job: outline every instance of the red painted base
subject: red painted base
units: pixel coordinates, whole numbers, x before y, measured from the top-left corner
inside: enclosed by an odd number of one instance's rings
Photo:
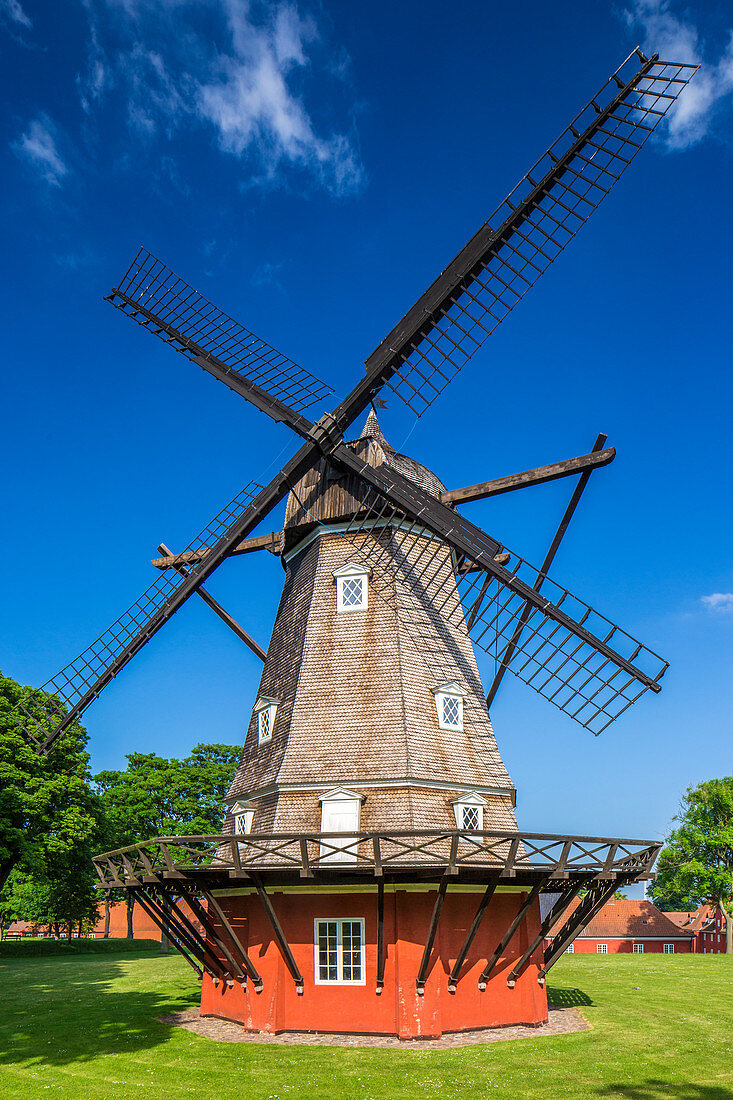
[[[305,983],[301,995],[283,960],[264,909],[255,893],[218,897],[219,902],[263,980],[262,992],[256,993],[252,982],[215,985],[208,974],[204,976],[200,1013],[233,1020],[256,1032],[307,1031],[385,1034],[407,1039],[436,1036],[449,1032],[520,1024],[537,1026],[547,1021],[546,989],[536,980],[543,958],[541,946],[511,990],[505,977],[540,929],[539,905],[533,907],[493,972],[484,992],[478,989],[478,976],[527,894],[519,891],[496,891],[468,955],[455,994],[448,991],[448,977],[483,892],[447,889],[423,994],[417,993],[416,979],[436,897],[436,889],[395,889],[385,893],[384,936],[386,959],[383,992],[376,992],[377,956],[377,891],[341,892],[327,890],[271,892],[272,902]],[[334,920],[363,918],[365,942],[363,984],[318,984],[313,922],[318,919]]]

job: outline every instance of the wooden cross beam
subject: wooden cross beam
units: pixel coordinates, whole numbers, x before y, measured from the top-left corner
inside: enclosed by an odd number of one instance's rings
[[[281,554],[281,532],[271,532],[267,534],[243,539],[230,551],[230,556],[252,553],[264,549],[277,556]],[[195,564],[205,556],[209,548],[205,547],[197,551],[190,551],[179,554],[174,554],[159,547],[159,551],[165,555],[161,558],[153,559],[151,563],[154,567],[163,570],[181,565]]]
[[[148,914],[153,921],[168,938],[196,972],[199,979],[203,979],[203,972],[195,960],[203,964],[203,954],[199,948],[186,943],[178,933],[172,929],[172,921],[167,915],[162,916],[162,910],[156,911],[148,902],[148,898],[141,892],[133,892],[133,897]]]
[[[264,663],[266,656],[266,652],[229,614],[210,594],[204,587],[200,586],[196,591],[198,595],[233,632]],[[173,564],[172,568],[182,576],[187,576],[190,571],[184,564]],[[161,543],[158,548],[159,552],[173,558],[177,558],[165,544]]]
[[[539,591],[550,568],[573,515],[587,484],[594,466],[589,464],[583,470],[540,569],[540,571],[534,586],[535,591]],[[501,660],[487,695],[487,708],[490,709],[507,668],[510,663],[533,608],[530,604],[526,603],[519,617],[512,637],[502,653]],[[610,448],[607,452],[602,449],[608,437],[601,432],[597,438],[590,456],[609,454],[615,457],[615,448]]]
[[[612,896],[617,889],[631,879],[620,878],[604,887],[599,885],[591,889],[578,907],[555,936],[548,948],[539,977],[543,980],[549,970],[582,928],[588,924]]]
[[[376,990],[377,994],[381,994],[384,986],[385,960],[384,925],[384,880],[382,876],[379,881],[378,886],[378,907],[377,948],[377,963]]]
[[[517,489],[540,484],[607,465],[615,458],[615,447],[604,450],[595,450],[588,454],[473,485],[441,493],[440,498],[443,503],[454,505],[479,500],[513,491]]]

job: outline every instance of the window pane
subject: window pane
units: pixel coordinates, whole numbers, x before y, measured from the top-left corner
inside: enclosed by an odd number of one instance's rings
[[[363,602],[363,589],[364,577],[345,577],[342,582],[342,607],[360,607]]]
[[[473,830],[477,830],[480,828],[479,813],[479,808],[474,806],[463,806],[463,813],[462,820],[463,828]]]
[[[343,921],[342,926],[343,981],[361,981],[361,923],[357,921]]]
[[[448,726],[455,727],[459,727],[461,723],[461,706],[462,700],[456,697],[445,695],[443,698],[443,723]]]
[[[320,981],[338,981],[337,955],[337,922],[325,921],[318,921],[318,942],[319,976]]]

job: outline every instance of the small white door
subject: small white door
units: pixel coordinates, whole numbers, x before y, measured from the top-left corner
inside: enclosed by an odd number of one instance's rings
[[[355,834],[359,828],[359,800],[335,799],[332,801],[324,800],[322,804],[322,813],[321,832],[326,833],[338,833]],[[357,858],[357,846],[354,837],[347,837],[342,841],[337,837],[329,837],[327,841],[321,843],[321,856],[323,861],[353,863]],[[349,845],[351,850],[346,850]]]

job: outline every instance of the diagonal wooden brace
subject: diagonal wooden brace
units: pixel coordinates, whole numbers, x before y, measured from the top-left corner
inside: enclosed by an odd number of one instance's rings
[[[416,981],[416,987],[419,995],[423,995],[428,970],[429,962],[437,931],[440,916],[447,888],[448,881],[447,877],[442,877],[432,914],[427,937]]]
[[[461,975],[461,971],[469,950],[474,940],[489,904],[494,894],[498,880],[494,879],[487,886],[462,946],[449,976],[448,985],[448,991],[453,994],[456,992],[456,987]]]
[[[538,933],[530,944],[522,957],[512,970],[507,977],[507,984],[510,988],[514,988],[515,983],[527,967],[533,954],[542,942],[550,929],[562,913],[564,913],[582,887],[582,883],[575,883],[565,889],[557,901],[551,908],[542,923]],[[544,978],[539,980],[543,982]]]
[[[266,657],[266,652],[244,629],[210,594],[204,587],[200,586],[195,592],[233,632],[264,663]],[[178,574],[184,577],[189,575],[190,571],[185,565],[177,564],[172,566]],[[162,542],[158,547],[159,552],[168,556],[174,556],[172,551]]]
[[[283,959],[295,983],[297,994],[302,995],[304,991],[304,980],[283,931],[266,890],[260,881],[253,876],[253,881],[259,897],[271,925]]]
[[[534,885],[519,909],[486,965],[479,978],[478,984],[479,990],[484,991],[495,965],[513,938],[542,889],[547,884],[548,878],[544,878]]]

